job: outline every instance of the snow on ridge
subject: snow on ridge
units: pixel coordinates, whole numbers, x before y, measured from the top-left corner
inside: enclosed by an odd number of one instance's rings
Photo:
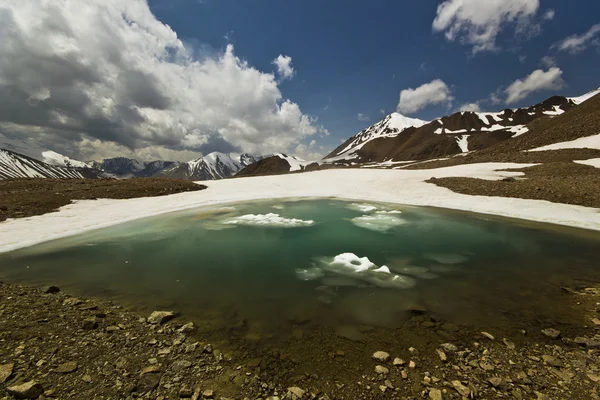
[[[600,88],[598,88],[578,97],[568,98],[570,100],[577,105],[578,105],[588,100],[596,95],[600,93]]]
[[[564,149],[585,148],[596,149],[600,150],[600,134],[595,135],[583,137],[570,141],[555,143],[548,145],[532,149],[526,150],[527,151],[538,151],[557,150]]]
[[[25,157],[18,154],[10,152],[6,150],[0,149],[0,179],[15,178],[83,178],[83,176],[78,170],[65,167],[50,165],[34,159]]]
[[[573,162],[580,164],[592,166],[598,168],[600,168],[600,158],[593,158],[595,159],[579,160],[574,160]]]
[[[3,149],[32,158],[47,164],[64,167],[89,168],[89,165],[80,161],[72,159],[66,156],[51,150],[23,140],[10,138],[0,133],[0,149]]]
[[[286,161],[287,161],[290,166],[290,168],[289,172],[291,172],[300,171],[304,169],[308,163],[308,162],[297,157],[293,156],[286,155],[281,153],[277,153],[276,156],[277,156]]]

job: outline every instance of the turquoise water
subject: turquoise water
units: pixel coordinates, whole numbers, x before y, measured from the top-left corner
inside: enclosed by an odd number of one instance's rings
[[[6,281],[33,284],[56,284],[68,292],[83,296],[111,299],[140,310],[174,309],[199,322],[204,333],[226,334],[257,341],[289,329],[289,321],[337,329],[350,326],[396,327],[409,317],[408,309],[417,306],[425,308],[437,318],[472,325],[524,327],[559,320],[566,324],[574,317],[560,295],[560,286],[584,285],[600,281],[600,235],[555,231],[543,225],[516,225],[514,221],[493,219],[479,215],[383,204],[362,204],[323,199],[314,200],[249,203],[179,212],[132,222],[0,255],[0,278]]]

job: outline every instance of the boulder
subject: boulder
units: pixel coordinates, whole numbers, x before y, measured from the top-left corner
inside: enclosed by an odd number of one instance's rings
[[[19,385],[12,386],[7,388],[7,392],[17,398],[22,399],[36,399],[41,396],[44,392],[43,386],[41,384],[34,381],[30,381]]]
[[[176,313],[172,311],[155,311],[147,318],[147,322],[151,324],[162,324],[167,322],[171,320],[177,316],[177,313]]]
[[[0,365],[0,384],[5,383],[11,376],[13,372],[14,368],[14,363],[10,363],[8,364]]]

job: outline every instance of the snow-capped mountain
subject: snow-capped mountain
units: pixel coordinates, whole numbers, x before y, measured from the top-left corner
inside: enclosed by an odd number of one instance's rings
[[[47,164],[62,167],[85,168],[89,168],[90,166],[84,162],[72,159],[68,157],[51,150],[23,140],[10,138],[0,133],[0,148],[15,153],[40,161]]]
[[[98,178],[97,170],[87,167],[83,168],[71,167],[66,167],[45,163],[30,157],[7,150],[0,149],[0,179],[21,178]]]
[[[527,124],[541,117],[553,117],[561,114],[593,96],[598,90],[579,97],[571,98],[555,96],[531,107],[516,109],[506,109],[500,112],[460,112],[428,122],[409,118],[395,112],[349,139],[326,157],[322,162],[346,165],[353,165],[371,162],[422,160],[441,157],[483,149],[501,141],[522,135],[528,132]]]
[[[214,180],[226,178],[235,175],[238,171],[260,159],[261,158],[246,154],[228,153],[212,152],[196,160],[180,164],[164,170],[158,175],[162,176],[192,180]]]
[[[90,164],[106,173],[119,178],[144,177],[150,177],[161,173],[166,169],[172,168],[181,164],[179,162],[165,161],[160,160],[149,162],[143,162],[133,159],[122,157],[117,157],[115,158],[105,159],[101,161],[92,161]]]

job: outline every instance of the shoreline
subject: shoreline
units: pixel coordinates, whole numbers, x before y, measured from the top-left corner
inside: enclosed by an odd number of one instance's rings
[[[522,172],[504,171],[509,168],[525,168],[528,164],[489,163],[485,164],[471,164],[432,170],[330,170],[278,176],[241,178],[207,182],[208,189],[197,192],[183,193],[160,197],[146,197],[123,200],[102,199],[77,201],[62,207],[56,212],[25,218],[8,220],[0,223],[0,253],[6,252],[143,218],[196,208],[230,204],[238,202],[281,199],[334,198],[342,200],[390,203],[399,205],[433,207],[484,214],[514,219],[553,224],[600,232],[600,213],[598,209],[567,204],[553,203],[543,200],[465,195],[425,182],[433,176],[437,178],[452,177],[470,177],[488,180],[500,180],[505,178],[523,176]]]
[[[269,399],[412,398],[428,395],[430,399],[459,399],[468,392],[478,398],[536,398],[547,400],[560,398],[579,399],[599,399],[600,365],[597,358],[600,353],[600,327],[592,321],[600,316],[596,304],[600,299],[600,288],[564,289],[565,300],[574,306],[583,323],[566,334],[555,333],[480,331],[481,327],[456,326],[450,321],[441,321],[422,310],[416,310],[390,340],[388,328],[373,328],[365,331],[366,340],[358,341],[341,338],[326,330],[307,331],[302,322],[290,322],[292,326],[306,331],[287,347],[275,347],[263,342],[252,344],[232,343],[232,349],[219,347],[199,335],[201,321],[190,322],[186,315],[165,315],[152,318],[153,313],[129,310],[111,301],[70,296],[56,288],[0,283],[0,316],[4,324],[0,334],[4,350],[0,350],[0,397],[22,384],[35,383],[40,391],[46,398],[99,399],[137,397],[211,399],[264,398]]]

